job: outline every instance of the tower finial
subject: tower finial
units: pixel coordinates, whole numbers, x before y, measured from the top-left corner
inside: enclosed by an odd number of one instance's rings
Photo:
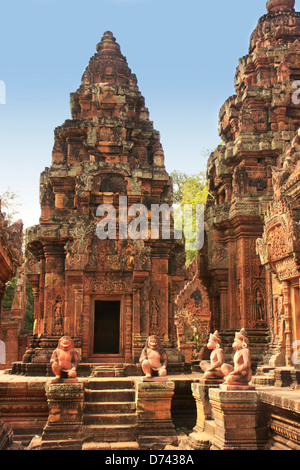
[[[100,43],[98,44],[96,48],[98,53],[103,51],[107,52],[108,51],[113,51],[117,53],[120,53],[120,47],[117,43],[115,38],[112,32],[108,31],[106,31],[103,35],[103,36]]]
[[[290,10],[294,9],[295,4],[295,0],[269,0],[266,5],[268,13],[270,12],[284,10]]]

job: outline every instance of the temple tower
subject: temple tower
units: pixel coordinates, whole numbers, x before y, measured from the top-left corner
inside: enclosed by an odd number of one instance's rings
[[[206,244],[199,257],[200,276],[210,293],[213,329],[223,332],[223,342],[231,347],[233,329],[247,328],[253,350],[254,362],[260,361],[270,337],[270,326],[273,318],[272,273],[262,265],[256,249],[256,241],[261,238],[264,228],[265,214],[274,194],[272,178],[274,168],[282,168],[286,154],[300,125],[300,107],[293,98],[297,90],[295,86],[300,77],[300,13],[294,11],[294,0],[270,0],[267,4],[267,14],[261,18],[250,39],[249,53],[239,61],[235,77],[235,94],[228,99],[220,110],[219,120],[220,136],[223,142],[209,158],[207,173],[210,195],[206,207]]]
[[[41,217],[39,225],[27,230],[27,275],[35,294],[35,310],[34,341],[24,358],[25,363],[46,364],[59,336],[69,335],[74,339],[84,361],[92,363],[135,363],[149,334],[158,334],[167,348],[172,348],[176,339],[173,304],[183,280],[185,259],[183,242],[174,240],[172,217],[170,223],[170,236],[162,237],[162,216],[157,231],[152,231],[153,209],[163,205],[170,208],[172,204],[172,183],[164,165],[164,154],[160,141],[160,136],[149,119],[149,113],[138,87],[136,77],[131,71],[112,33],[106,32],[97,47],[97,52],[91,59],[83,75],[80,87],[71,96],[71,108],[72,118],[56,129],[52,165],[42,173],[40,184]],[[164,220],[169,219],[166,211]]]

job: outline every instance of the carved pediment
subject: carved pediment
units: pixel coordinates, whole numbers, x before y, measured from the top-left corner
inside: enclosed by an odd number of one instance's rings
[[[196,274],[191,281],[188,282],[177,297],[175,302],[178,309],[179,310],[185,309],[192,313],[192,314],[210,318],[211,315],[210,310],[210,306],[209,297],[206,289],[202,282]]]

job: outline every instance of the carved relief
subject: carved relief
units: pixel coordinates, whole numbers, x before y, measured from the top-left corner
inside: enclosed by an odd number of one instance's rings
[[[56,299],[54,309],[53,316],[54,326],[53,330],[53,334],[59,336],[63,334],[64,330],[64,326],[63,305],[62,299],[59,295]]]
[[[130,282],[126,282],[121,274],[115,274],[111,273],[108,278],[104,273],[101,277],[99,274],[95,276],[91,275],[86,275],[84,281],[84,291],[88,293],[111,294],[127,293],[131,293],[133,288]]]

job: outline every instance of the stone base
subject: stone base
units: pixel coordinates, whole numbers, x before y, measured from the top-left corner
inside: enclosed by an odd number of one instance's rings
[[[244,386],[240,385],[232,385],[222,384],[219,386],[220,390],[227,391],[254,391],[256,390],[255,387],[247,385]]]
[[[146,377],[142,377],[141,381],[144,382],[149,382],[164,383],[169,381],[170,380],[166,377],[148,377],[144,376]]]
[[[184,451],[185,450],[210,450],[212,443],[212,436],[204,432],[200,433],[194,432],[189,435]]]
[[[82,383],[57,383],[49,384],[46,385],[46,394],[48,402],[49,412],[48,421],[43,431],[42,438],[43,443],[42,447],[44,446],[46,441],[63,441],[68,440],[71,446],[71,440],[76,443],[82,439],[83,421],[83,411],[84,391]]]
[[[212,386],[214,387],[220,385],[224,383],[224,378],[220,379],[208,379],[202,378],[197,382],[201,385],[208,386]]]
[[[192,383],[191,387],[193,396],[195,400],[197,409],[197,420],[196,425],[192,430],[197,433],[201,433],[204,429],[206,420],[211,419],[211,406],[209,400],[209,388],[218,388],[223,381],[218,382],[205,379],[200,379],[198,383]]]
[[[163,382],[157,381],[152,381],[148,382],[136,381],[137,410],[138,424],[138,442],[141,449],[164,449],[166,445],[170,445],[177,441],[177,436],[171,415],[171,405],[175,387],[174,382],[168,380]]]
[[[222,390],[221,387],[218,389],[209,389],[209,396],[212,409],[212,415],[215,421],[215,433],[212,445],[211,450],[259,450],[265,448],[268,437],[267,430],[260,421],[261,417],[259,407],[258,395],[256,391],[246,390]]]
[[[76,378],[69,378],[65,379],[59,378],[54,378],[50,380],[50,383],[53,384],[57,383],[62,384],[74,384],[78,383],[78,379]]]
[[[32,439],[30,444],[26,450],[65,450],[69,451],[76,450],[82,450],[84,444],[84,440],[73,440],[67,439],[69,440],[46,441],[41,438],[43,437],[36,437]]]

